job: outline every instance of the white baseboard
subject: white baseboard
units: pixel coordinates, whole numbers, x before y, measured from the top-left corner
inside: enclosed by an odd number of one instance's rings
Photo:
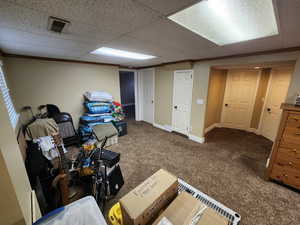
[[[220,124],[219,123],[215,123],[211,125],[204,130],[204,132],[205,134],[217,127],[220,127]]]
[[[169,125],[163,125],[155,123],[153,123],[153,126],[160,129],[164,130],[168,132],[172,132],[173,130],[171,126]],[[200,137],[190,134],[188,136],[189,139],[198,143],[202,143],[201,144],[205,142],[205,138],[204,137]]]
[[[188,136],[189,139],[198,143],[202,143],[201,144],[205,142],[205,138],[204,137],[200,137],[190,134]]]
[[[170,125],[162,125],[155,123],[153,123],[153,126],[160,129],[170,132],[172,132],[172,129]]]
[[[213,124],[217,126],[214,127],[219,127],[228,128],[242,130],[254,133],[258,135],[260,135],[260,133],[259,129],[253,128],[244,129],[242,128],[238,128],[226,125],[227,124]],[[209,126],[207,129],[210,128]],[[214,128],[213,126],[212,130]]]
[[[260,135],[260,133],[258,129],[254,128],[250,128],[246,130],[253,133],[254,133],[258,135]]]

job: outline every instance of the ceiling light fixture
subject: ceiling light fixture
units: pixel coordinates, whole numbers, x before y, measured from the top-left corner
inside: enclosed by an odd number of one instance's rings
[[[260,69],[260,67],[254,67],[254,69]]]
[[[156,58],[156,56],[149,55],[133,52],[126,51],[122,50],[105,47],[101,47],[91,52],[91,54],[102,55],[112,56],[117,57],[127,58],[139,60],[145,60],[149,59]]]
[[[203,0],[198,3],[188,8],[182,10],[168,17],[171,20],[205,38],[219,45],[225,45],[250,40],[276,35],[278,34],[278,29],[273,6],[272,0],[247,0],[211,0],[203,1]]]

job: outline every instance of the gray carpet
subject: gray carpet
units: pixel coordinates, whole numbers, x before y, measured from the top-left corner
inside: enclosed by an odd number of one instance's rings
[[[271,149],[272,143],[263,137],[250,133],[233,129],[217,128],[208,133],[205,144],[200,144],[193,142],[182,136],[163,131],[143,122],[136,122],[132,121],[128,123],[128,135],[119,138],[119,144],[112,146],[110,149],[121,153],[121,166],[125,183],[117,197],[108,203],[108,208],[121,197],[159,169],[163,168],[183,179],[187,182],[225,205],[241,214],[242,218],[241,225],[296,225],[300,224],[300,193],[293,190],[272,182],[268,182],[263,179],[266,161]]]

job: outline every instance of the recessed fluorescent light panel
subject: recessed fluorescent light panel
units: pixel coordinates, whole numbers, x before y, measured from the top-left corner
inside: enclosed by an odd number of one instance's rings
[[[190,7],[176,13],[168,17],[169,19],[205,38],[219,45],[225,45],[250,40],[276,35],[278,34],[278,30],[272,0],[202,0],[202,1]]]
[[[105,47],[101,47],[91,52],[91,54],[103,55],[119,57],[126,58],[134,59],[139,60],[145,60],[149,59],[156,58],[155,56],[143,54],[132,52],[116,49]]]

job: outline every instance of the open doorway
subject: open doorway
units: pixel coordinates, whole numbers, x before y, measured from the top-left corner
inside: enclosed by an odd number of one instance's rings
[[[129,120],[134,119],[135,119],[135,110],[136,106],[135,99],[135,72],[133,71],[120,70],[119,73],[120,86],[121,102],[125,115],[125,119]]]
[[[205,123],[205,134],[216,127],[223,127],[249,131],[263,136],[271,141],[275,140],[281,117],[281,111],[280,107],[285,101],[294,67],[294,62],[277,62],[275,63],[234,66],[218,66],[211,68]]]

